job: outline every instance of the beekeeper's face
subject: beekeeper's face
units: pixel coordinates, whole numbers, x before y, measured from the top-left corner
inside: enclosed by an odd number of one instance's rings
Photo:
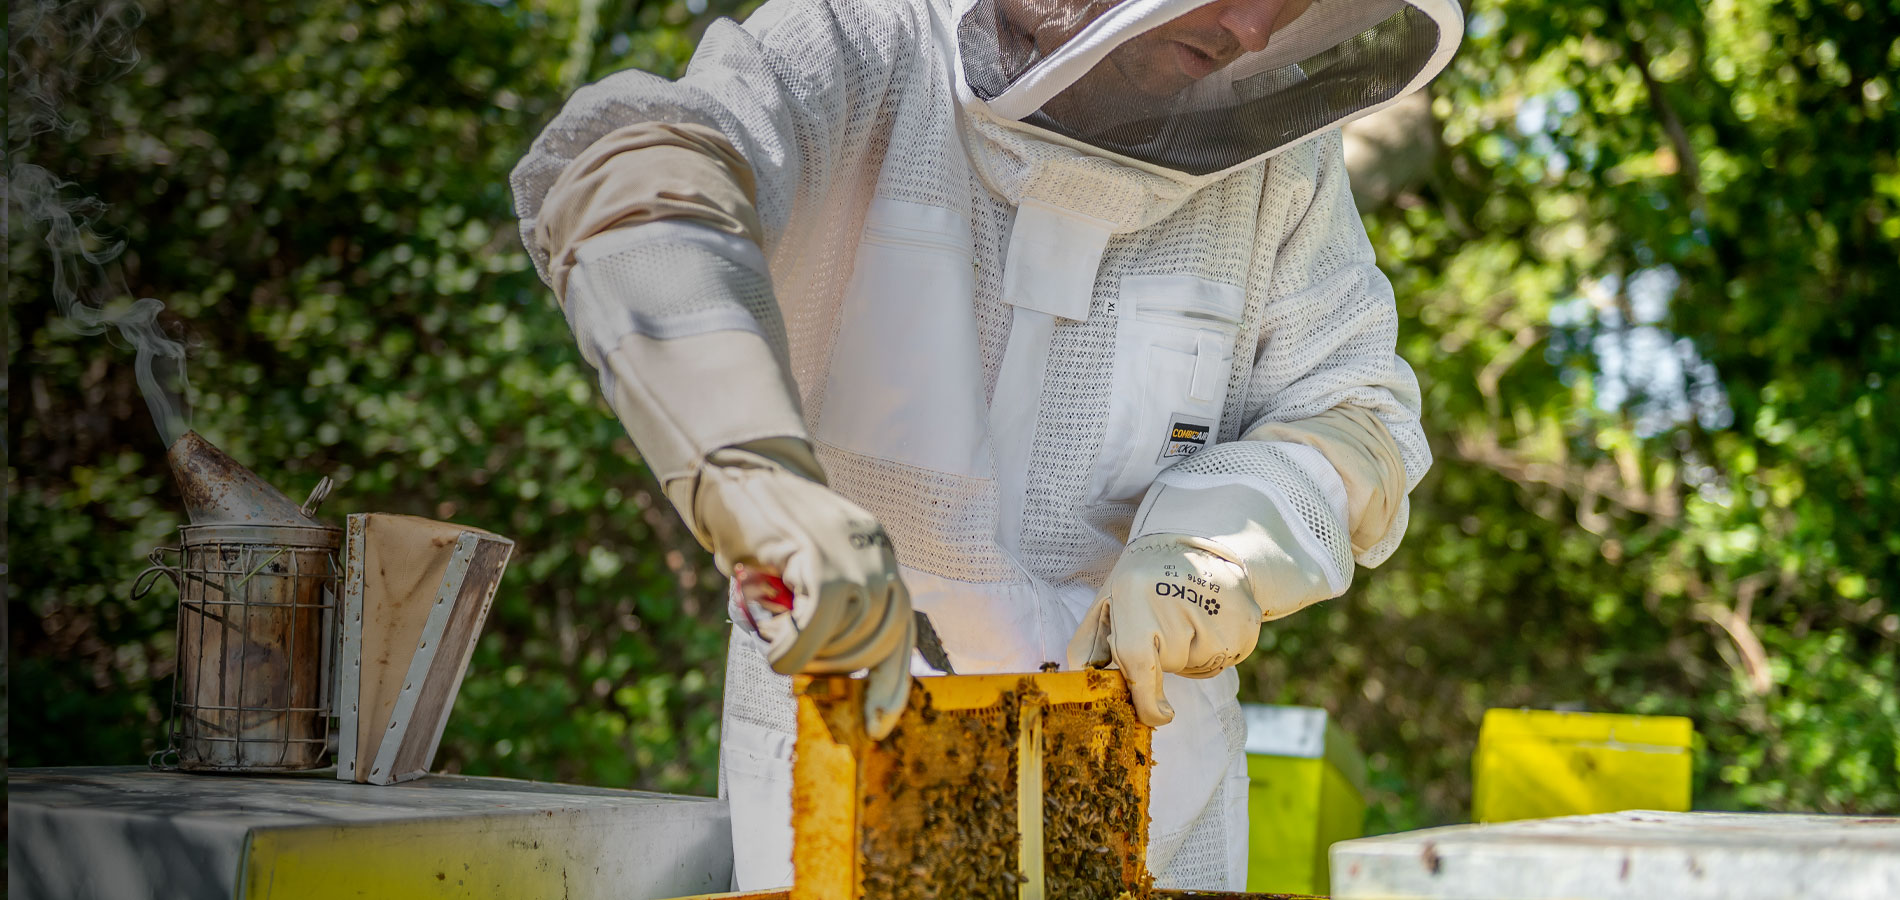
[[[1127,42],[1108,55],[1107,62],[1130,87],[1147,96],[1169,96],[1227,66],[1244,53],[1264,50],[1274,32],[1293,20],[1310,5],[1311,0],[1219,0],[1189,12]]]
[[[1076,85],[1085,94],[1098,96],[1130,93],[1151,98],[1165,98],[1227,66],[1243,54],[1263,50],[1274,32],[1294,20],[1310,6],[1312,0],[1215,0],[1122,43]],[[1123,0],[1003,0],[1007,18],[1030,33],[1038,55],[1047,55],[1078,35],[1087,25]]]

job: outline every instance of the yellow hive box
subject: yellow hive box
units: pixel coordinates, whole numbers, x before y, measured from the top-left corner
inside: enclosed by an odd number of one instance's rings
[[[1693,726],[1688,718],[1493,708],[1485,713],[1473,765],[1474,791],[1472,816],[1475,822],[1495,822],[1630,810],[1686,811],[1690,808]]]
[[[1320,708],[1247,704],[1243,706],[1247,727],[1247,759],[1249,779],[1249,862],[1247,891],[1323,894],[1329,889],[1328,850],[1334,842],[1361,837],[1366,793],[1363,759],[1346,735],[1330,720],[1326,710]]]

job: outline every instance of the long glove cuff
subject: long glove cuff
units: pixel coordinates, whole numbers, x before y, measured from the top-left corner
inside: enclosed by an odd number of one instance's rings
[[[1317,557],[1300,537],[1301,524],[1289,521],[1272,498],[1250,485],[1229,483],[1194,486],[1159,482],[1150,489],[1136,515],[1130,541],[1146,536],[1164,534],[1179,536],[1179,541],[1238,563],[1246,572],[1248,585],[1264,621],[1282,617],[1345,590]]]
[[[805,443],[806,431],[783,352],[784,340],[763,259],[756,245],[743,238],[691,223],[662,222],[612,230],[579,246],[564,306],[584,357],[599,369],[602,390],[671,501],[705,544],[693,510],[698,477],[707,457],[718,450],[782,437]]]
[[[732,474],[729,470],[760,469],[786,472],[824,486],[828,482],[809,442],[798,437],[771,437],[712,450],[690,476],[677,478],[668,483],[668,493],[699,542],[718,559],[723,571],[729,568],[715,537],[706,526],[707,516],[701,505],[707,500],[706,493]]]

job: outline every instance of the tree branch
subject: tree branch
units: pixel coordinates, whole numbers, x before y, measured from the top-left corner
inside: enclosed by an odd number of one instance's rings
[[[1561,463],[1535,460],[1516,450],[1502,446],[1495,432],[1487,431],[1481,434],[1460,433],[1453,436],[1453,451],[1459,459],[1484,466],[1523,486],[1553,487],[1579,499],[1581,504],[1594,502],[1588,498],[1600,498],[1625,511],[1649,516],[1664,522],[1673,522],[1680,516],[1680,506],[1665,491],[1654,495],[1639,486],[1626,485],[1614,465],[1602,462],[1587,469]],[[1595,513],[1580,505],[1580,514],[1590,515]]]
[[[1631,60],[1643,80],[1649,104],[1670,143],[1677,160],[1677,173],[1692,204],[1700,205],[1701,198],[1698,160],[1680,117],[1664,96],[1661,85],[1650,72],[1651,60],[1643,43],[1630,33],[1626,25],[1624,29],[1624,43]]]

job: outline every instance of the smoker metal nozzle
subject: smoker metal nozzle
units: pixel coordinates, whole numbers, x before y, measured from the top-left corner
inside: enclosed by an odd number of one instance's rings
[[[191,525],[233,524],[322,526],[312,517],[314,502],[303,508],[194,431],[187,431],[170,446],[166,456],[181,491]]]

